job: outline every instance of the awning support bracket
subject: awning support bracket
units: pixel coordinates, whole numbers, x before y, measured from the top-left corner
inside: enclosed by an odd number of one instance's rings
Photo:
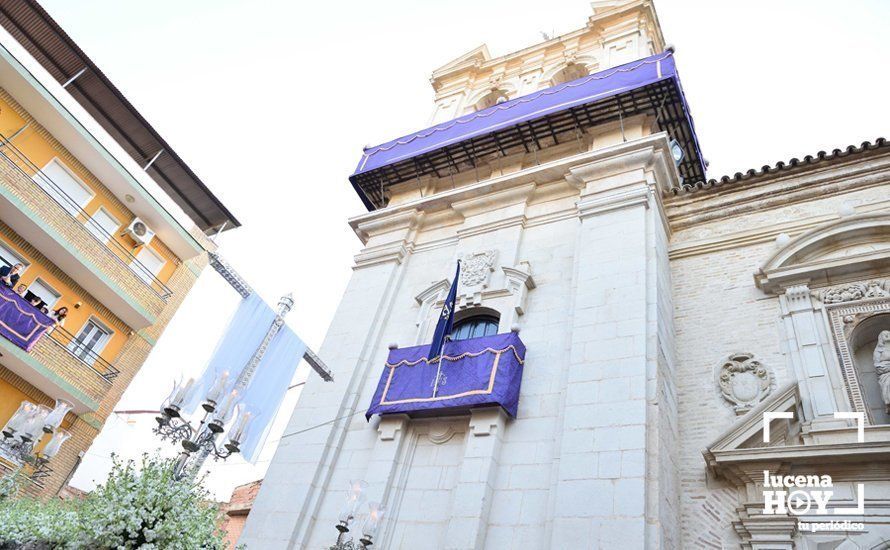
[[[88,67],[84,67],[72,76],[64,83],[62,85],[63,88],[66,88],[82,75],[88,70]]]

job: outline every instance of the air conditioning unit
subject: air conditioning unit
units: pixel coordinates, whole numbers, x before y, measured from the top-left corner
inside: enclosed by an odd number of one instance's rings
[[[127,228],[124,234],[128,235],[139,244],[144,245],[149,243],[155,235],[155,232],[146,225],[139,217],[133,219]]]

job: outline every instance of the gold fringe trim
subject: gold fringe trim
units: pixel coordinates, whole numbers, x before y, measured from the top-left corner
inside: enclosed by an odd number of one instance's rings
[[[38,330],[47,328],[52,325],[40,322],[37,318],[35,314],[21,309],[16,300],[7,297],[0,294],[0,298],[7,302],[11,302],[18,312],[30,318],[38,325],[28,335],[24,335],[2,321],[0,321],[0,325],[1,325],[21,338],[28,341]]]
[[[500,354],[507,351],[512,351],[520,365],[524,365],[524,359],[519,356],[518,351],[514,345],[509,346],[499,350],[491,348],[487,348],[478,352],[466,352],[457,356],[452,356],[444,355],[437,359],[441,360],[456,361],[468,357],[477,357],[487,353],[491,353]],[[401,366],[414,366],[421,363],[434,363],[436,358],[432,362],[428,357],[424,357],[415,361],[402,360],[395,364],[385,363],[385,367],[394,368]]]

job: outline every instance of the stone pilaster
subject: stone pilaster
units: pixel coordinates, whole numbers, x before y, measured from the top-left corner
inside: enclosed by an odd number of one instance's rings
[[[356,275],[351,279],[319,353],[331,368],[335,381],[328,383],[315,376],[309,378],[299,404],[285,431],[239,542],[251,549],[311,548],[310,536],[324,537],[326,530],[313,529],[325,493],[335,493],[339,486],[332,485],[333,468],[346,452],[344,446],[350,423],[365,420],[358,418],[361,392],[371,372],[375,373],[387,351],[380,341],[380,334],[388,319],[394,296],[400,287],[404,264],[409,259],[419,214],[413,211],[378,218],[369,223],[357,225],[356,231],[367,245],[356,257]],[[326,426],[317,424],[336,419]]]
[[[806,284],[788,287],[780,297],[783,327],[787,353],[799,384],[803,407],[807,416],[817,422],[844,425],[833,420],[833,413],[839,410],[825,356],[825,348],[828,344],[828,336],[825,331],[821,315],[815,310],[810,290]]]
[[[458,482],[453,495],[451,515],[445,538],[447,550],[470,550],[484,547],[485,538],[500,453],[507,417],[500,407],[494,408],[474,409],[471,413],[468,438],[459,473]]]
[[[658,190],[674,172],[661,140],[649,139],[619,145],[597,161],[571,169],[567,179],[582,189],[577,206],[580,223],[573,285],[575,292],[571,329],[571,346],[552,521],[550,547],[655,548],[676,545],[672,529],[678,513],[675,493],[676,471],[673,448],[676,413],[673,385],[672,309],[666,257],[667,229],[661,214]]]

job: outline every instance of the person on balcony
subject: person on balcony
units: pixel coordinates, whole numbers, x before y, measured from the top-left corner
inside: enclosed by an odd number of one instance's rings
[[[21,296],[24,297],[25,294],[27,290],[27,286],[23,284],[19,284],[17,288],[16,286],[15,292]]]
[[[63,306],[55,310],[50,313],[50,316],[55,322],[54,326],[50,328],[50,331],[57,326],[59,327],[64,326],[65,319],[68,313],[68,307]]]
[[[1,283],[10,288],[14,288],[19,281],[20,275],[24,268],[24,264],[18,263],[11,266],[5,266],[0,269],[0,283]]]

